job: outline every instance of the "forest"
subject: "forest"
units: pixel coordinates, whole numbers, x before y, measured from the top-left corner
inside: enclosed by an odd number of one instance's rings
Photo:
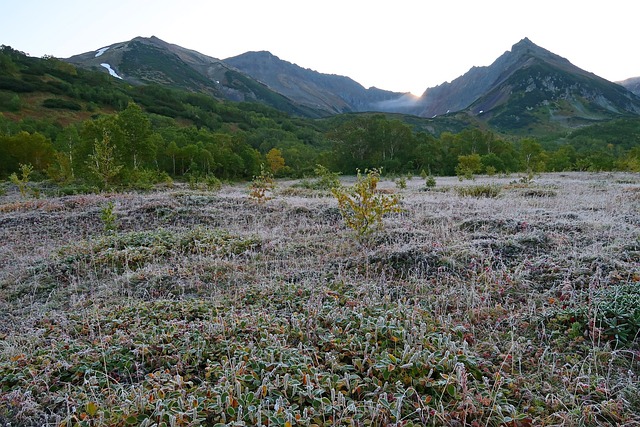
[[[264,168],[278,177],[304,177],[312,174],[317,164],[349,176],[363,169],[379,168],[389,175],[412,174],[471,177],[476,174],[538,173],[548,171],[640,171],[640,148],[636,142],[640,131],[640,119],[633,117],[587,127],[568,134],[518,138],[493,132],[489,129],[468,128],[457,131],[426,132],[402,115],[371,113],[347,114],[317,119],[294,116],[257,103],[219,101],[207,95],[182,91],[159,85],[133,86],[98,72],[81,69],[52,57],[33,58],[7,46],[0,48],[0,179],[6,179],[28,165],[32,180],[49,180],[63,187],[93,191],[106,188],[144,188],[162,181],[216,179],[229,181],[250,179]]]

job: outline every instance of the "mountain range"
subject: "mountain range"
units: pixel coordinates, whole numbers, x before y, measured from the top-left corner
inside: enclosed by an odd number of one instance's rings
[[[160,84],[208,94],[218,99],[261,102],[292,114],[309,117],[321,117],[342,113],[371,111],[408,114],[428,118],[466,114],[466,119],[481,122],[499,131],[521,133],[568,129],[620,117],[640,115],[640,78],[634,78],[618,83],[611,82],[579,68],[566,59],[538,46],[525,37],[488,66],[474,67],[458,78],[427,90],[419,97],[406,93],[391,92],[373,87],[367,89],[349,77],[325,74],[290,63],[268,52],[250,52],[222,60],[151,37],[138,37],[129,41],[118,43],[65,59],[70,63],[90,69],[98,69],[134,84]]]

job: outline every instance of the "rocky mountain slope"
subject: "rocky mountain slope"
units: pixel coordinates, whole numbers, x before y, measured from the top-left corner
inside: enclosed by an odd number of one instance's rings
[[[413,102],[415,97],[408,93],[400,93],[382,90],[374,87],[367,89],[349,77],[320,73],[283,60],[267,51],[260,52],[248,52],[238,56],[225,59],[224,62],[242,71],[276,91],[303,105],[336,113],[359,111],[396,111],[395,105],[401,105],[407,102]]]
[[[209,94],[220,99],[261,102],[287,112],[310,117],[362,111],[396,112],[431,118],[456,112],[468,115],[500,131],[511,132],[557,131],[615,118],[640,115],[640,97],[633,93],[640,85],[638,78],[615,84],[577,67],[566,59],[538,46],[525,37],[488,66],[474,67],[458,78],[426,90],[420,98],[407,94],[387,91],[373,87],[368,89],[348,77],[320,73],[283,60],[268,52],[248,52],[238,56],[221,60],[158,39],[138,37],[128,42],[120,43],[69,58],[69,62],[89,68],[100,69],[134,84],[157,83]]]
[[[571,64],[568,60],[538,46],[526,38],[516,44],[488,67],[473,67],[469,72],[448,83],[428,89],[410,112],[425,117],[430,117],[463,110],[499,128],[507,130],[521,129],[545,122],[562,127],[571,127],[620,116],[640,114],[640,98],[619,85],[608,81]]]
[[[639,96],[640,96],[640,77],[633,77],[617,83],[624,87],[628,90]]]
[[[220,60],[180,46],[168,43],[156,37],[147,38],[137,37],[129,41],[118,43],[92,51],[70,57],[66,61],[82,67],[94,69],[103,69],[116,78],[120,78],[134,84],[155,84],[166,85],[196,92],[207,93],[217,98],[235,101],[257,101],[290,113],[309,116],[322,116],[322,113],[300,105],[285,96],[270,89],[266,86]]]

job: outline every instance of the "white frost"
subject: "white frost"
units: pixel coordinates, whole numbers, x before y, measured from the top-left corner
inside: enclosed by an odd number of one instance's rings
[[[96,54],[95,57],[98,57],[102,55],[105,51],[109,49],[109,47],[105,47],[100,49],[99,49]]]
[[[109,64],[105,63],[101,63],[100,65],[108,70],[110,75],[119,79],[122,79],[111,67]]]

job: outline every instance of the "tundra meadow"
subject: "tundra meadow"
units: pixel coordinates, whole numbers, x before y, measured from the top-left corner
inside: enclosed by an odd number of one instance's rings
[[[455,178],[384,177],[368,189],[388,204],[363,228],[347,211],[343,202],[354,195],[339,189],[354,188],[354,177],[341,177],[330,186],[321,180],[268,180],[267,187],[227,184],[213,188],[177,184],[145,192],[57,195],[45,190],[21,193],[15,185],[4,184],[0,193],[0,426],[185,426],[208,425],[249,426],[640,426],[640,178],[639,174],[573,172],[532,177],[496,176],[461,181]]]

